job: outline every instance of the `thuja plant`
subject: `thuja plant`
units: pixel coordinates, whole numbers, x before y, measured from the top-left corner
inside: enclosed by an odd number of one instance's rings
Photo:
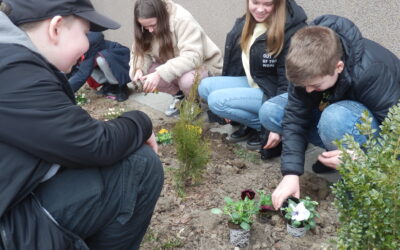
[[[197,88],[198,88],[200,77],[198,73],[196,73],[193,86],[192,87],[189,95],[179,105],[180,114],[178,122],[175,125],[173,129],[173,140],[177,153],[177,157],[180,163],[179,167],[175,173],[175,185],[179,194],[182,196],[185,192],[185,185],[189,183],[192,184],[198,183],[201,179],[204,170],[209,160],[210,155],[209,144],[202,135],[202,128],[204,120],[198,118],[201,112],[198,100]]]
[[[333,190],[336,197],[334,202],[339,214],[338,249],[400,249],[400,132],[400,103],[390,109],[389,114],[380,127],[379,136],[371,126],[371,119],[366,111],[362,116],[362,121],[358,127],[361,133],[367,137],[367,141],[362,145],[357,144],[352,136],[346,135],[340,142],[336,142],[342,153],[341,159],[342,163],[339,168],[342,180],[334,185]]]

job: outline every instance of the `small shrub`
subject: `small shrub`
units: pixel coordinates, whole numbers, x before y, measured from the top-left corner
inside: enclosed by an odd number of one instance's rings
[[[334,185],[333,192],[336,196],[335,205],[339,213],[340,225],[338,231],[338,241],[339,249],[400,249],[400,156],[400,104],[391,108],[387,117],[380,127],[380,135],[376,136],[376,132],[371,127],[372,118],[368,117],[368,112],[363,112],[362,122],[358,127],[361,133],[367,136],[367,141],[362,145],[357,144],[352,136],[347,135],[340,142],[336,142],[342,153],[342,163],[338,168],[343,179]]]
[[[197,100],[198,100],[197,90],[199,82],[199,74],[196,73],[193,86],[191,89],[189,96],[184,99],[179,106],[180,114],[178,121],[173,129],[173,138],[177,153],[177,157],[180,162],[180,166],[175,173],[175,185],[179,194],[182,196],[185,191],[185,185],[190,181],[196,183],[200,181],[204,170],[209,160],[210,156],[209,144],[202,136],[202,127],[205,120],[197,118],[201,114],[201,109]]]

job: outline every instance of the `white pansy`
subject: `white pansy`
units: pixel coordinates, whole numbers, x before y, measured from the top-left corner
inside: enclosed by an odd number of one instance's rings
[[[307,210],[302,202],[298,204],[296,205],[298,206],[292,206],[293,212],[291,213],[292,217],[292,220],[298,221],[302,221],[306,220],[310,217],[310,213],[309,210]]]

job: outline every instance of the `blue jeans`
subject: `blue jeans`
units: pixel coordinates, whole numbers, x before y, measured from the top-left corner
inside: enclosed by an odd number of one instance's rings
[[[162,188],[164,179],[162,165],[158,157],[150,147],[142,146],[136,152],[112,166],[101,168],[63,168],[53,177],[40,185],[34,192],[42,205],[62,227],[70,231],[84,239],[89,248],[101,250],[138,249],[148,226],[156,203]]]
[[[360,133],[356,126],[359,122],[363,111],[368,110],[363,104],[349,100],[344,100],[331,104],[321,112],[317,108],[313,110],[312,119],[312,124],[309,131],[308,138],[309,142],[313,144],[329,150],[333,150],[337,148],[332,142],[337,139],[340,140],[346,134],[352,135],[357,143],[362,144],[366,141],[366,137]],[[286,93],[270,99],[261,106],[260,113],[260,123],[267,129],[277,133],[282,134],[282,127],[281,123],[283,118],[285,108],[288,102],[288,94]],[[372,120],[372,127],[378,131],[379,131],[379,124],[376,118],[370,113]],[[271,114],[269,116],[261,115],[263,113]]]
[[[259,110],[262,104],[263,92],[259,89],[250,87],[245,76],[236,77],[226,76],[218,76],[214,77],[209,77],[202,80],[198,88],[200,97],[206,101],[211,111],[215,114],[223,118],[226,118],[240,123],[257,130],[261,130],[261,125],[258,114],[259,114]]]

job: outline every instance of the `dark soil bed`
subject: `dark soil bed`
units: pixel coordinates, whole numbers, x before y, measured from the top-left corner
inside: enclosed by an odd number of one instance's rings
[[[204,172],[203,180],[200,184],[187,187],[185,196],[180,198],[174,188],[173,179],[173,169],[178,168],[179,164],[176,158],[176,152],[173,145],[160,145],[159,154],[164,166],[165,174],[165,181],[163,190],[158,202],[151,224],[140,249],[235,249],[229,242],[229,234],[226,217],[212,214],[209,209],[224,206],[224,197],[228,196],[234,199],[239,198],[242,190],[247,189],[273,191],[281,179],[279,167],[280,163],[279,157],[273,159],[266,162],[260,161],[257,153],[251,152],[238,145],[227,143],[225,139],[226,135],[209,131],[214,125],[207,124],[203,131],[205,137],[210,141],[212,157]],[[255,222],[252,227],[250,245],[244,249],[328,249],[330,241],[335,239],[337,224],[337,215],[332,203],[333,199],[328,183],[324,180],[311,174],[306,174],[301,177],[301,197],[308,196],[319,202],[318,211],[321,217],[317,219],[317,226],[314,230],[307,232],[306,236],[301,238],[294,238],[286,233],[286,224],[280,216],[274,215],[270,224],[262,224]],[[127,102],[120,104],[95,95],[90,90],[86,91],[91,102],[82,106],[98,119],[104,119],[104,114],[111,107],[122,107],[126,110],[141,108],[131,103]],[[154,118],[156,126],[155,132],[162,128],[172,129],[175,119]]]

